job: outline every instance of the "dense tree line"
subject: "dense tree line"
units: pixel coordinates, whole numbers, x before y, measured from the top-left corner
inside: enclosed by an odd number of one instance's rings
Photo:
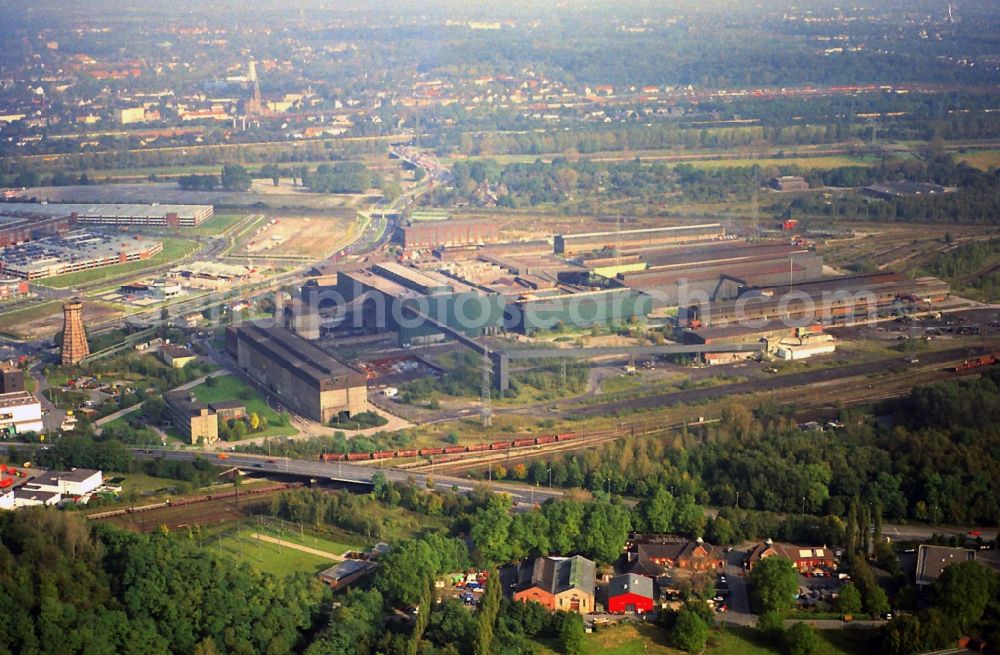
[[[587,453],[567,455],[551,461],[534,463],[527,470],[528,481],[547,483],[550,471],[553,485],[601,489],[610,477],[612,492],[650,498],[660,489],[673,489],[672,495],[691,494],[698,503],[778,512],[844,515],[856,497],[867,503],[879,503],[886,519],[994,525],[1000,520],[1000,500],[992,480],[1000,479],[1000,434],[997,429],[1000,406],[1000,371],[990,371],[981,377],[941,382],[915,388],[909,397],[884,409],[899,411],[900,424],[889,430],[860,415],[849,413],[844,429],[819,433],[801,431],[795,423],[779,416],[754,415],[740,405],[729,406],[719,424],[680,432],[672,439],[634,439],[608,444]]]
[[[479,509],[471,518],[470,536],[477,556],[486,563],[501,564],[531,556],[555,554],[565,555],[580,554],[602,562],[613,562],[617,560],[632,524],[631,512],[620,503],[598,498],[585,502],[571,499],[549,500],[544,503],[537,512],[522,512],[511,515],[506,497],[496,495],[492,501]]]
[[[413,435],[404,430],[392,432],[380,432],[365,436],[358,436],[348,439],[344,433],[339,431],[333,433],[301,440],[278,438],[270,439],[274,443],[264,445],[248,444],[236,446],[238,451],[259,454],[280,454],[303,459],[317,459],[324,453],[339,453],[372,452],[383,450],[393,450],[407,447],[413,443]]]
[[[324,597],[323,585],[309,575],[294,576],[280,582],[161,533],[146,535],[127,533],[107,526],[89,527],[83,518],[42,508],[0,513],[0,650],[11,653],[169,653],[216,652],[294,653],[305,645],[308,633],[318,624]]]
[[[356,162],[339,162],[332,164],[322,164],[309,176],[307,185],[312,190],[319,193],[361,193],[372,187],[375,181],[372,174],[363,163]]]
[[[953,647],[959,635],[977,636],[992,644],[1000,643],[1000,578],[994,570],[976,560],[950,564],[930,587],[929,604],[918,612],[896,616],[881,632],[883,651],[892,655],[905,655]]]

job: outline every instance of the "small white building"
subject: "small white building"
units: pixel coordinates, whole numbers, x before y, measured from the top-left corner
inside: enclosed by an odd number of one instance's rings
[[[8,491],[0,493],[0,510],[13,510],[15,507],[15,500],[13,491]]]
[[[43,432],[43,428],[41,404],[32,394],[26,391],[17,391],[0,395],[0,434],[13,435],[28,432]]]
[[[818,355],[834,353],[836,349],[835,343],[831,342],[821,342],[817,343],[808,343],[801,345],[780,345],[777,351],[777,355],[780,359],[789,360],[801,360]]]
[[[25,487],[42,491],[71,496],[80,496],[91,493],[103,483],[102,471],[98,470],[77,468],[69,471],[49,471],[31,480]]]
[[[30,485],[26,485],[13,492],[14,500],[14,508],[34,506],[53,506],[59,503],[62,498],[58,492],[54,492],[28,488]]]

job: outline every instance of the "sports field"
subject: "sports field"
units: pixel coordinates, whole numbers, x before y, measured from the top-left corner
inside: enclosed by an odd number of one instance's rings
[[[359,544],[347,545],[327,540],[310,531],[299,532],[291,529],[278,529],[271,525],[266,525],[262,528],[256,527],[242,528],[222,537],[207,547],[246,563],[262,572],[281,577],[300,572],[316,573],[341,561],[345,552],[362,548]]]

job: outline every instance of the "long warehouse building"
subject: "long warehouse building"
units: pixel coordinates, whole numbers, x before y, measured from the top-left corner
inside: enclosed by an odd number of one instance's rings
[[[227,348],[236,358],[240,367],[260,384],[273,392],[287,404],[308,418],[325,424],[342,414],[353,415],[367,411],[367,383],[364,374],[286,329],[278,327],[267,328],[251,323],[227,329]]]
[[[554,253],[568,257],[607,248],[627,249],[725,238],[725,228],[719,223],[702,224],[628,230],[571,234],[561,234],[554,237]]]
[[[39,216],[70,216],[73,223],[89,225],[104,225],[150,227],[197,227],[214,215],[213,205],[163,204],[88,204],[66,203],[43,204],[35,203],[9,203],[0,207],[1,212],[8,215],[31,214]]]

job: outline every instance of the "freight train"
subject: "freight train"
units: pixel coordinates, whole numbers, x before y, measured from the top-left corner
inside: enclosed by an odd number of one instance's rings
[[[465,446],[455,446],[387,451],[344,453],[323,453],[318,457],[323,462],[337,461],[353,461],[376,460],[395,458],[441,456],[483,451],[494,451],[566,441],[577,438],[577,434],[573,432],[493,442],[486,444],[476,444]]]
[[[971,360],[966,360],[961,364],[951,367],[952,372],[959,372],[997,364],[1000,360],[1000,354],[985,355]]]

